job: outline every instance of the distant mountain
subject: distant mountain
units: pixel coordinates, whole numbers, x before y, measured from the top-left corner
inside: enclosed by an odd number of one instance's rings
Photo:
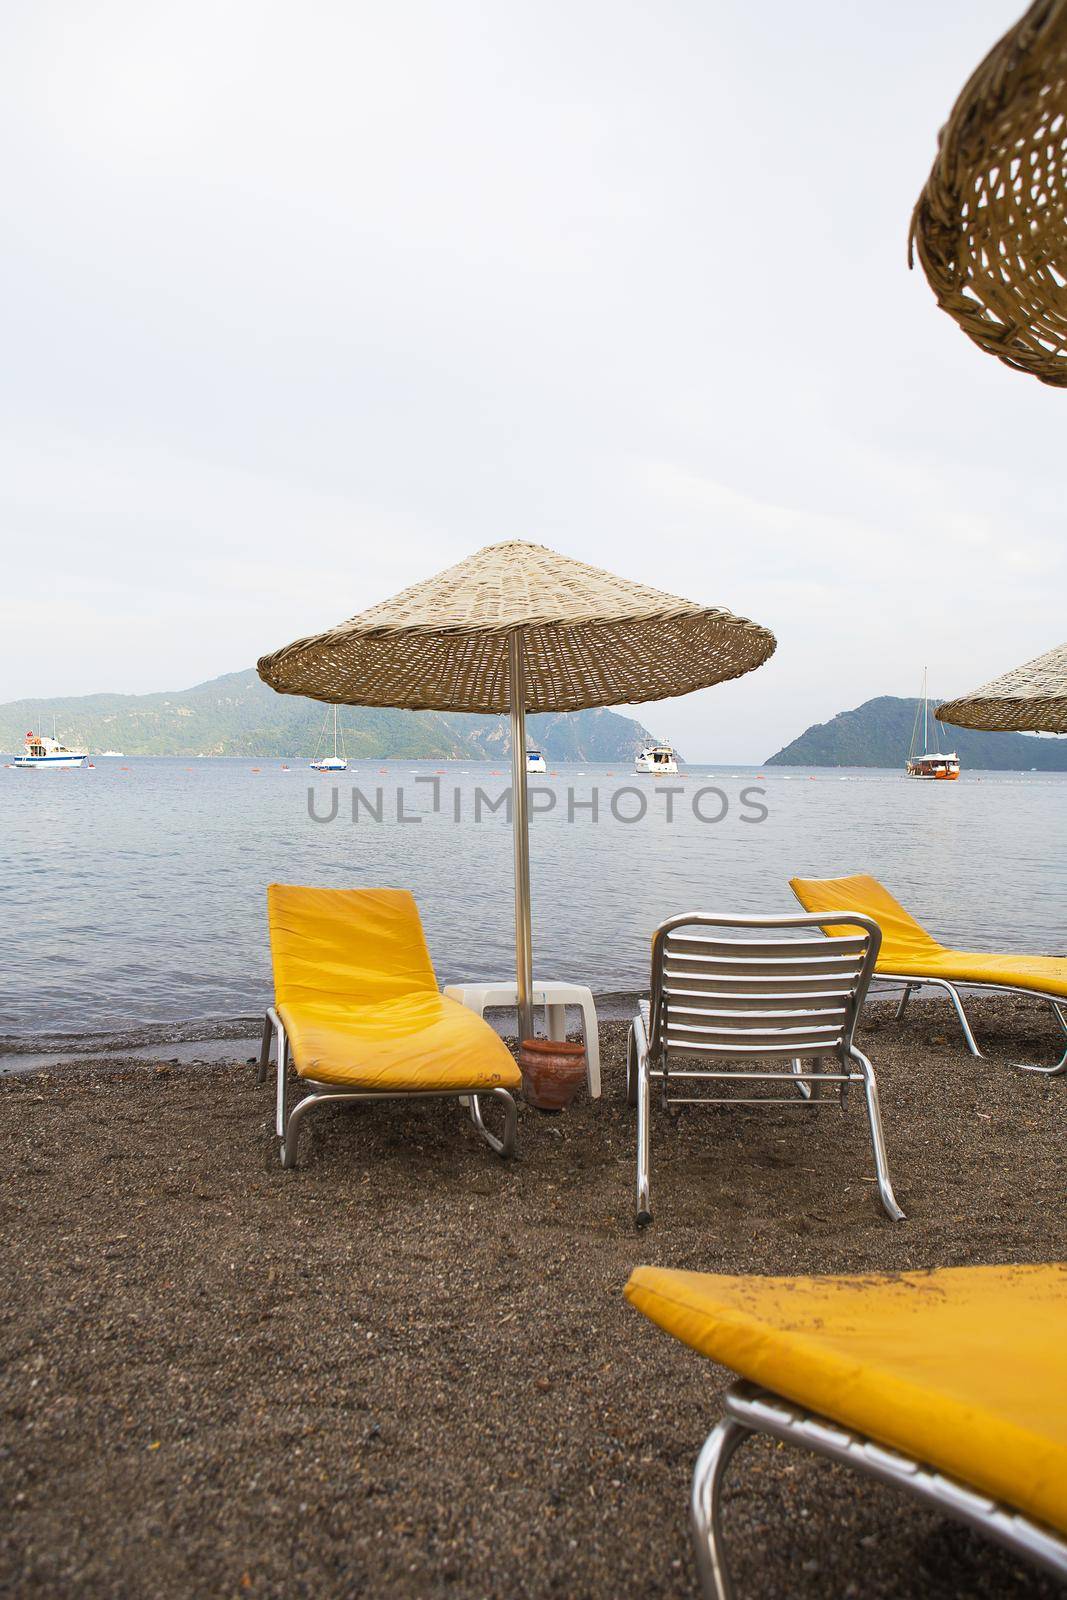
[[[14,701],[0,706],[0,751],[21,751],[27,730],[51,732],[54,717],[62,742],[94,751],[117,749],[129,755],[313,756],[329,709],[318,702],[275,693],[250,668],[184,690],[146,695],[107,694]],[[348,754],[353,757],[504,759],[511,753],[508,719],[470,714],[345,707],[339,712]],[[626,761],[655,737],[637,721],[603,708],[557,715],[540,714],[527,717],[528,739],[551,760]]]
[[[764,765],[903,767],[909,748],[917,712],[921,713],[921,700],[883,696],[841,713],[828,722],[814,725],[769,759]],[[931,749],[958,753],[964,770],[1067,771],[1067,738],[1045,738],[1019,733],[981,732],[938,723],[932,712],[938,702],[931,699],[930,732]]]

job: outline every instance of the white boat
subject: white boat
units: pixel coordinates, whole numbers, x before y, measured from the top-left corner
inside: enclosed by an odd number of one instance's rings
[[[341,754],[338,753],[338,722],[337,709],[335,705],[332,709],[333,729],[333,755],[317,755],[309,764],[312,769],[322,772],[339,772],[347,770],[348,765],[344,742],[343,729],[340,734]],[[330,715],[328,711],[319,738],[319,749],[321,750],[330,720]]]
[[[124,758],[125,753],[117,750],[105,750],[98,753],[100,758]]]
[[[945,781],[958,779],[960,774],[960,761],[956,752],[942,753],[929,751],[929,731],[927,669],[924,668],[921,693],[922,707],[922,754],[917,753],[919,713],[917,708],[910,749],[906,764],[906,775],[910,777]]]
[[[70,749],[64,746],[55,738],[32,732],[26,734],[24,754],[14,756],[14,766],[18,768],[37,769],[47,768],[62,769],[85,767],[89,753]]]
[[[526,753],[526,773],[545,773],[547,769],[545,758],[541,752],[535,749],[527,748]]]
[[[672,746],[665,745],[650,745],[640,751],[636,758],[635,769],[638,774],[650,774],[658,776],[677,775],[678,769],[676,754]]]

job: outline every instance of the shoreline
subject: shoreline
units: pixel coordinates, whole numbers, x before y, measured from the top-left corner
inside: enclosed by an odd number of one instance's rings
[[[44,1031],[25,1036],[0,1034],[0,1079],[71,1066],[120,1061],[192,1065],[258,1057],[264,1013],[225,1018],[190,1019],[182,1022],[132,1024],[117,1029],[72,1033]],[[600,1024],[629,1022],[635,1013],[638,996],[647,997],[647,991],[632,990],[593,995]],[[484,1016],[507,1039],[514,1008],[489,1008]],[[892,1004],[892,989],[878,988],[877,978],[872,984],[867,1008]],[[938,992],[927,989],[912,995],[912,1006],[938,1002]]]
[[[253,1050],[257,1060],[261,1042],[264,1012],[228,1018],[191,1019],[185,1022],[132,1024],[123,1028],[80,1033],[40,1032],[25,1036],[0,1034],[0,1077],[30,1073],[50,1068],[114,1060],[193,1064],[247,1058]],[[635,1013],[637,992],[615,991],[593,996],[601,1023],[630,1020]],[[488,1008],[486,1019],[505,1037],[515,1008]]]

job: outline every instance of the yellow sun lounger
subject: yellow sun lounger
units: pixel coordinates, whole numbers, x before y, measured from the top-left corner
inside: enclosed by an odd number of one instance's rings
[[[692,1480],[691,1517],[698,1567],[707,1600],[727,1600],[732,1593],[720,1525],[720,1492],[730,1458],[739,1444],[758,1432],[836,1460],[903,1489],[1062,1577],[1067,1575],[1067,1392],[1062,1351],[1067,1314],[1067,1266],[1060,1265],[963,1267],[883,1276],[769,1278],[735,1277],[638,1266],[625,1289],[628,1300],[664,1330],[745,1379],[726,1391],[723,1416],[701,1449]]]
[[[926,986],[942,988],[951,999],[972,1056],[981,1057],[958,991],[959,986],[995,992],[1031,995],[1048,1001],[1063,1030],[1067,1035],[1067,958],[965,951],[946,947],[933,938],[875,878],[862,874],[834,879],[790,879],[790,886],[803,907],[809,912],[853,911],[873,919],[881,928],[882,942],[875,970],[876,979],[904,986],[896,1014],[901,1019],[913,990]],[[1067,1073],[1067,1051],[1053,1067],[1019,1064],[1019,1069],[1051,1076]],[[836,930],[828,924],[824,931],[832,935]]]
[[[402,889],[343,890],[272,884],[266,890],[276,1003],[267,1011],[260,1060],[260,1081],[267,1073],[272,1035],[277,1053],[277,1128],[283,1167],[294,1167],[300,1121],[316,1105],[397,1098],[455,1097],[467,1100],[478,1133],[501,1156],[511,1155],[515,1143],[516,1107],[510,1091],[521,1084],[520,1070],[499,1035],[476,1013],[440,994],[413,895]],[[503,1107],[506,1125],[499,1140],[484,1125],[479,1097],[489,1095]],[[286,1068],[289,1057],[310,1091],[285,1115]]]

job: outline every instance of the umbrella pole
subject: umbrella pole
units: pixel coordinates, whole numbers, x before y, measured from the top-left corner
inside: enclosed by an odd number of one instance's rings
[[[512,765],[512,805],[515,889],[515,943],[519,1040],[533,1036],[532,1003],[532,949],[526,763],[525,710],[525,669],[522,631],[517,629],[508,634],[509,685]]]

